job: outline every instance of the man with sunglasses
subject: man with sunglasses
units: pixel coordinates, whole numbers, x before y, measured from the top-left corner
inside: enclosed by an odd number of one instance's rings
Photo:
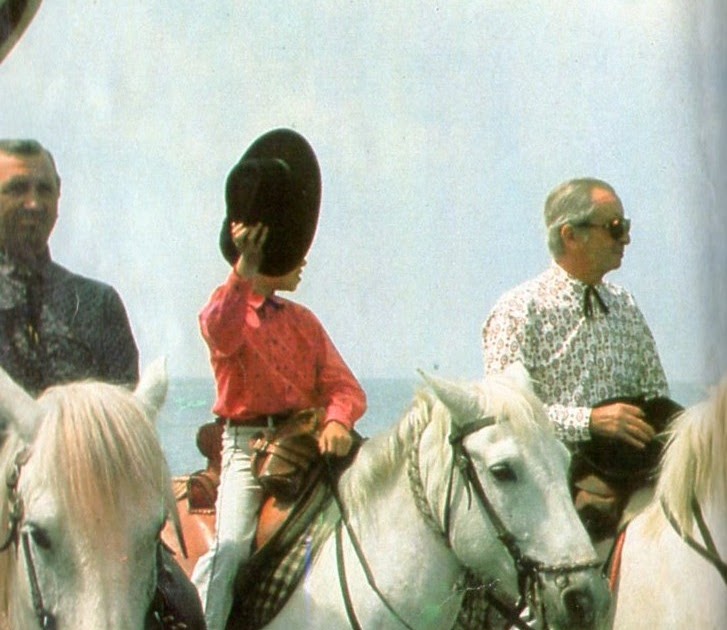
[[[626,246],[630,243],[630,222],[614,189],[604,181],[589,178],[566,181],[551,192],[546,201],[544,215],[553,262],[545,272],[508,292],[498,300],[483,326],[484,365],[486,373],[499,372],[512,363],[521,361],[530,373],[536,393],[546,405],[548,415],[559,438],[577,452],[578,446],[597,438],[608,438],[643,452],[655,437],[655,430],[648,420],[644,408],[627,400],[635,397],[647,399],[668,396],[668,385],[652,334],[632,295],[624,288],[603,280],[607,273],[620,267]]]

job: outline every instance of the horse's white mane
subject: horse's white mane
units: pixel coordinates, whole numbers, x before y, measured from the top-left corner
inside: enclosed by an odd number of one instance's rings
[[[351,470],[349,482],[342,490],[347,504],[353,510],[364,508],[368,499],[391,478],[393,472],[402,464],[416,436],[421,434],[431,423],[436,430],[439,442],[444,445],[452,423],[450,412],[429,389],[424,388],[417,391],[409,408],[391,431],[371,439],[367,448],[361,450],[355,469]],[[553,432],[542,403],[522,381],[509,375],[495,374],[477,382],[462,382],[455,385],[478,399],[480,415],[464,419],[465,422],[472,422],[485,415],[494,417],[496,422],[510,422],[515,434],[524,439],[530,438],[542,431]]]
[[[663,500],[685,532],[691,532],[693,524],[691,502],[693,497],[702,503],[710,499],[718,501],[721,506],[727,505],[727,419],[727,377],[725,377],[708,399],[687,409],[672,422],[669,429],[670,437],[661,463],[655,498],[655,514],[659,513],[658,503]]]
[[[160,518],[172,505],[170,474],[153,424],[147,417],[143,406],[130,391],[122,387],[96,382],[82,382],[48,388],[38,400],[43,412],[43,419],[32,447],[32,458],[42,463],[42,474],[32,483],[42,483],[58,500],[59,507],[80,534],[104,532],[109,535],[115,529],[104,525],[116,522],[120,514],[133,508],[136,502],[153,497],[161,497]],[[3,511],[2,528],[7,522],[7,493],[5,479],[23,442],[12,431],[7,437],[1,455],[0,495]],[[122,503],[121,496],[128,502]]]
[[[73,506],[75,520],[80,520],[79,526],[85,525],[98,528],[99,515],[104,514],[106,518],[114,518],[114,511],[128,510],[131,505],[121,505],[113,498],[120,496],[120,487],[129,490],[132,501],[149,495],[164,496],[171,484],[164,456],[153,425],[146,415],[144,409],[130,391],[121,387],[96,382],[73,384],[51,388],[38,400],[48,412],[33,446],[35,455],[42,458],[49,483],[53,484],[53,491],[64,506]]]

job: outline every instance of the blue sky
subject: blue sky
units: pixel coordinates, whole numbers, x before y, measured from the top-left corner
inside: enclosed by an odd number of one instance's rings
[[[21,41],[0,66],[0,136],[36,137],[53,151],[63,179],[60,220],[50,244],[54,257],[69,268],[112,283],[123,295],[145,363],[164,353],[174,375],[210,376],[206,350],[197,330],[196,314],[229,270],[216,248],[226,173],[253,140],[272,127],[292,127],[307,137],[317,152],[323,175],[323,197],[318,230],[297,299],[316,311],[351,367],[360,377],[413,377],[418,366],[450,377],[477,378],[481,375],[480,327],[494,301],[506,289],[538,273],[549,262],[541,219],[544,196],[563,179],[589,175],[606,179],[617,189],[634,224],[623,267],[608,278],[631,288],[652,327],[670,380],[712,380],[724,370],[727,312],[723,306],[724,178],[719,167],[724,163],[725,26],[720,0],[695,5],[690,0],[648,1],[470,1],[288,2],[281,0],[199,2],[109,3],[68,0],[44,3]]]

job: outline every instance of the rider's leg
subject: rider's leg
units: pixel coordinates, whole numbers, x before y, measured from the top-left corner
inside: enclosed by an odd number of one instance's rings
[[[224,430],[221,474],[216,507],[216,534],[215,541],[209,551],[198,560],[191,578],[199,593],[209,630],[224,630],[233,601],[233,584],[240,565],[249,557],[255,533],[257,514],[262,496],[261,488],[251,473],[250,464],[249,439],[258,429],[228,425]]]

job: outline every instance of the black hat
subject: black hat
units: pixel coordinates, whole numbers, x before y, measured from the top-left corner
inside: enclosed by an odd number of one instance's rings
[[[592,434],[591,440],[579,444],[574,459],[574,466],[578,467],[579,459],[589,468],[599,473],[607,480],[616,482],[623,481],[637,482],[653,475],[660,460],[666,437],[665,430],[672,419],[684,409],[681,405],[667,397],[658,397],[645,400],[644,396],[611,398],[597,403],[594,408],[617,402],[631,404],[639,407],[644,411],[647,423],[653,427],[657,435],[644,449],[638,449],[620,440]]]
[[[291,271],[303,261],[311,245],[316,230],[321,196],[321,178],[319,166],[313,149],[301,135],[289,129],[276,129],[263,135],[252,144],[229,173],[226,184],[226,214],[220,234],[220,248],[225,259],[233,265],[239,256],[230,236],[230,225],[233,220],[250,225],[261,223],[267,225],[269,230],[259,271],[264,275],[281,276]]]
[[[19,40],[36,13],[42,0],[0,0],[0,63],[7,56],[14,46]]]

